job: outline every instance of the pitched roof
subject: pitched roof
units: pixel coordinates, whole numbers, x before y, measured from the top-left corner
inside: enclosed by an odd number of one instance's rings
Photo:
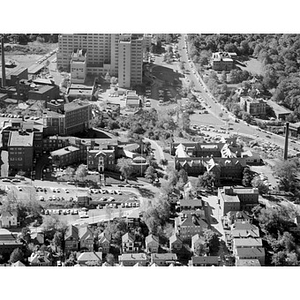
[[[237,259],[236,261],[236,265],[239,266],[261,266],[261,265],[258,259]]]
[[[191,259],[192,263],[195,264],[218,264],[219,262],[219,257],[217,256],[193,256]]]
[[[159,238],[156,236],[152,234],[150,234],[146,237],[145,242],[147,244],[151,242],[155,242],[159,244]]]
[[[89,227],[85,226],[83,227],[79,227],[78,230],[78,236],[80,239],[86,234],[88,234],[88,238],[89,237],[93,238],[93,234],[92,230]]]
[[[133,243],[135,240],[135,239],[134,235],[130,233],[127,233],[123,235],[122,238],[122,242],[126,242],[127,240],[131,240]]]
[[[69,225],[66,232],[65,237],[65,239],[69,239],[67,238],[72,237],[76,239],[79,239],[78,232],[78,228],[72,225]]]
[[[25,267],[25,266],[22,262],[18,261],[14,263],[10,266],[15,267]]]
[[[233,240],[233,244],[237,247],[262,247],[262,239],[260,238],[252,238],[248,237],[250,238],[234,238]]]
[[[85,252],[81,253],[77,258],[78,263],[79,262],[84,261],[102,261],[102,252]]]
[[[174,253],[154,253],[152,254],[151,255],[151,260],[152,262],[156,260],[173,261],[177,261],[177,259],[178,259],[176,254]]]
[[[265,249],[261,247],[257,248],[238,248],[236,249],[237,253],[237,256],[241,257],[239,258],[243,258],[250,257],[248,258],[259,257],[264,257],[265,255]]]
[[[110,242],[111,240],[111,238],[109,234],[105,234],[105,232],[102,232],[98,237],[99,243],[104,243],[106,241]]]
[[[137,260],[147,261],[148,259],[146,254],[144,253],[123,253],[123,254],[119,256],[119,261],[130,260],[128,261]]]
[[[182,243],[182,240],[174,233],[169,239],[170,244],[175,243],[173,242],[178,241]]]

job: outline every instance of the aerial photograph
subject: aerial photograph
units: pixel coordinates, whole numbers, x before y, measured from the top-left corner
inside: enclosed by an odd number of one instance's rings
[[[6,267],[237,267],[257,267],[300,266],[300,34],[216,33],[155,33],[1,33],[0,88],[0,142],[1,146],[0,209],[0,267]]]

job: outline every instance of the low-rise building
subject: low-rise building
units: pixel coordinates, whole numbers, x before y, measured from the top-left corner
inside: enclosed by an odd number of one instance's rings
[[[199,216],[195,214],[189,214],[185,215],[185,214],[175,218],[175,233],[183,240],[189,240],[196,234],[202,235],[204,230],[208,228],[209,227],[208,223]]]
[[[149,262],[148,259],[147,255],[144,253],[125,253],[121,255],[120,255],[118,259],[120,264],[121,264],[124,266],[133,266],[137,264],[138,264],[141,266],[147,266],[148,262]]]
[[[51,254],[47,251],[34,251],[28,259],[29,262],[31,266],[51,266],[53,265],[53,261],[51,257]]]
[[[241,97],[240,98],[240,105],[241,109],[245,111],[251,115],[254,116],[264,117],[266,115],[266,111],[267,103],[265,100],[261,99],[255,99],[249,96],[243,96]]]
[[[178,260],[177,255],[174,253],[152,253],[151,256],[151,264],[155,264],[158,266],[168,266],[171,264],[175,264]]]
[[[205,246],[205,242],[204,237],[199,234],[194,234],[196,235],[192,236],[191,243],[191,249],[195,254],[195,250],[201,245]]]
[[[142,107],[142,103],[141,99],[139,95],[137,95],[136,91],[134,91],[130,90],[129,92],[128,90],[124,96],[124,97],[126,108],[133,109],[140,109],[138,108]]]
[[[189,262],[189,266],[219,266],[220,264],[220,257],[218,256],[193,256]]]
[[[84,252],[79,254],[77,258],[77,260],[78,264],[82,266],[95,265],[101,265],[102,263],[102,252],[96,252],[90,251],[92,252]]]
[[[237,248],[236,251],[236,257],[238,260],[245,259],[255,259],[259,260],[260,264],[263,265],[265,264],[265,249],[261,247],[253,248],[249,248],[249,247],[247,248]]]
[[[223,188],[218,188],[218,198],[223,216],[224,216],[230,211],[250,210],[258,204],[259,193],[257,188],[240,188],[224,186]]]
[[[9,211],[3,211],[0,216],[0,228],[6,228],[17,227],[18,223],[18,215],[17,211],[7,212]]]
[[[216,52],[212,54],[212,59],[211,63],[212,65],[212,69],[215,71],[231,71],[234,67],[234,61],[230,54],[227,52]]]
[[[275,115],[278,120],[286,120],[286,119],[292,112],[292,111],[286,108],[281,105],[278,104],[272,100],[267,100],[267,104],[273,111]]]
[[[150,253],[157,253],[159,248],[159,238],[156,236],[152,234],[150,234],[146,237],[145,241],[146,251]]]
[[[261,163],[262,161],[260,154],[256,152],[249,150],[248,150],[241,153],[241,157],[246,159],[246,164],[251,165],[256,165]]]
[[[53,165],[59,168],[67,166],[72,164],[77,163],[80,161],[80,152],[79,148],[73,146],[69,146],[50,152],[50,157],[51,155]]]
[[[86,249],[84,250],[94,251],[94,237],[93,232],[89,227],[85,226],[78,228],[79,244],[80,249],[82,250]]]
[[[250,267],[248,266],[260,267],[261,265],[259,260],[257,259],[240,259],[236,258],[235,263],[236,266],[243,267]]]
[[[109,234],[105,234],[103,231],[98,237],[98,250],[102,251],[101,252],[106,254],[110,252],[110,248],[111,238]]]
[[[182,241],[177,235],[177,234],[174,233],[169,239],[169,243],[170,251],[172,252],[176,252],[181,250],[183,246],[183,242]]]
[[[1,229],[0,227],[0,254],[5,255],[10,255],[13,251],[13,250],[22,246],[22,243],[18,241],[17,236],[17,234],[13,233],[6,229]]]
[[[72,225],[69,225],[66,231],[65,236],[65,246],[66,252],[77,251],[78,251],[79,247],[79,241],[78,228]]]
[[[140,248],[140,243],[136,242],[134,235],[130,233],[127,233],[122,236],[122,249],[123,253],[138,252]]]

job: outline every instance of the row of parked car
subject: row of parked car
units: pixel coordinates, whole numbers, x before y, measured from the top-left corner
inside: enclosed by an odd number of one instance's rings
[[[78,215],[79,212],[78,209],[46,209],[44,212],[45,215],[70,215],[68,214],[74,215]]]

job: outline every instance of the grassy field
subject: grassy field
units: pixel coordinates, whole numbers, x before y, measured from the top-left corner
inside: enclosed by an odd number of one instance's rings
[[[240,66],[239,66],[242,70],[246,70],[252,74],[263,75],[263,68],[261,62],[254,58],[250,58],[249,60],[244,62],[246,65],[246,67]]]

